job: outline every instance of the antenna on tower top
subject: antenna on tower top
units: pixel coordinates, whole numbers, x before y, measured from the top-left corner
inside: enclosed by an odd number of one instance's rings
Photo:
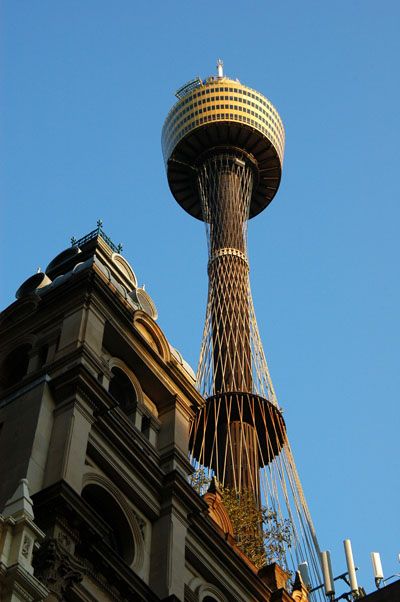
[[[216,64],[217,70],[217,77],[220,78],[224,77],[223,70],[223,61],[222,59],[218,59],[217,62],[217,66]]]

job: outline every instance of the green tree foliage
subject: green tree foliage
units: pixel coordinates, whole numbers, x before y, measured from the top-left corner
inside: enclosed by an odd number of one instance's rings
[[[258,568],[275,561],[286,569],[285,553],[291,542],[291,522],[287,519],[279,520],[276,512],[269,508],[257,505],[252,491],[243,491],[239,493],[229,487],[222,487],[222,499],[231,521],[238,546],[253,563]]]
[[[291,522],[287,519],[279,519],[277,512],[265,506],[260,505],[256,502],[253,492],[249,491],[238,492],[232,488],[220,486],[220,491],[223,503],[227,511],[232,524],[235,538],[238,546],[258,569],[275,561],[283,568],[287,570],[286,557],[286,550],[291,547],[292,531]],[[204,470],[200,468],[194,472],[190,479],[191,484],[201,496],[207,491],[210,481]]]
[[[210,477],[206,473],[204,468],[199,468],[193,472],[189,477],[189,482],[191,486],[196,490],[199,495],[203,496],[207,491],[211,482]]]

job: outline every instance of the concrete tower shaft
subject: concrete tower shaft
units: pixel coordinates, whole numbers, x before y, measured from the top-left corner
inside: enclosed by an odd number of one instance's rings
[[[198,168],[198,185],[202,206],[203,218],[207,225],[209,254],[208,272],[209,280],[209,311],[211,315],[212,333],[213,374],[212,395],[238,391],[252,392],[252,370],[250,328],[248,262],[246,252],[246,226],[249,215],[254,172],[243,155],[233,149],[230,153],[214,151]],[[257,438],[255,426],[233,420],[219,426],[221,436],[232,443],[225,462],[222,456],[218,462],[225,466],[223,482],[230,488],[251,490],[259,504],[258,465]],[[247,462],[242,462],[243,450],[247,450]]]
[[[249,312],[248,262],[246,252],[246,224],[248,219],[253,182],[253,170],[238,154],[233,153],[214,153],[198,168],[198,185],[202,206],[203,217],[207,226],[209,254],[208,266],[210,306],[212,326],[214,378],[212,394],[229,391],[252,391],[252,381]]]

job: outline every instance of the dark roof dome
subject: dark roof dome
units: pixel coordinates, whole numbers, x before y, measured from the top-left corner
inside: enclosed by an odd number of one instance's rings
[[[46,273],[49,274],[59,268],[63,264],[72,259],[81,253],[81,249],[75,245],[64,250],[55,257],[52,260],[48,265],[46,269]]]

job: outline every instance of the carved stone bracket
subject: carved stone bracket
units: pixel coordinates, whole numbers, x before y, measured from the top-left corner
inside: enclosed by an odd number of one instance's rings
[[[83,566],[79,563],[69,554],[64,549],[55,538],[47,538],[35,554],[33,563],[35,570],[35,576],[39,578],[54,595],[61,601],[63,596],[70,587],[82,581],[83,577]]]

